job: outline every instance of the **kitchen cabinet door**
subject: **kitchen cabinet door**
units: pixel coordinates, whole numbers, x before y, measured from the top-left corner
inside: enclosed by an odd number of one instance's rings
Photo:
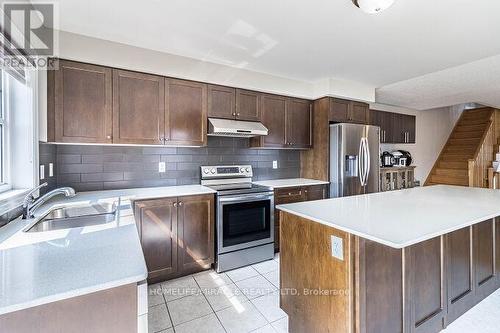
[[[260,103],[260,93],[245,90],[237,89],[236,92],[236,120],[259,121],[261,120]]]
[[[174,276],[177,274],[177,209],[174,205],[178,198],[167,198],[163,199],[136,201],[134,209],[137,224],[139,222],[140,238],[148,272],[148,282],[152,283],[165,280]]]
[[[164,139],[165,109],[165,79],[159,76],[127,71],[121,70],[113,70],[113,143],[148,144],[163,144]]]
[[[349,113],[351,101],[341,99],[333,98],[332,98],[330,102],[330,104],[329,121],[334,122],[348,122],[349,118]]]
[[[262,112],[262,124],[268,128],[268,135],[257,139],[260,141],[262,147],[286,147],[285,142],[285,122],[286,102],[286,98],[282,96],[272,95],[263,95],[261,100]]]
[[[293,99],[287,99],[286,110],[286,129],[285,131],[286,135],[285,141],[287,146],[291,148],[312,148],[312,106],[309,100]]]
[[[291,188],[285,188],[275,189],[274,196],[275,202],[275,206],[278,205],[305,201],[306,197],[303,190],[299,187],[293,187]],[[275,252],[278,252],[280,247],[280,212],[275,208],[274,222],[275,232],[275,237],[274,244]]]
[[[497,286],[497,277],[495,267],[495,236],[494,219],[479,223],[473,226],[474,248],[475,258],[475,277],[474,281],[475,285],[476,303],[481,301],[493,292]]]
[[[393,114],[389,112],[380,111],[376,110],[370,110],[370,124],[380,127],[380,143],[393,143]]]
[[[473,275],[474,277],[473,264],[474,261],[472,248],[473,244],[471,230],[470,226],[450,233],[445,236],[446,240],[445,254],[447,277],[447,307],[448,305],[447,323],[451,323],[473,306],[475,301]]]
[[[314,186],[309,186],[304,188],[305,200],[308,201],[318,200],[325,199],[326,197],[327,189],[326,185],[312,185]]]
[[[349,122],[356,123],[365,124],[369,124],[369,105],[365,103],[357,102],[352,102],[350,105],[349,116],[348,118]]]
[[[166,112],[165,121],[165,144],[180,145],[201,146],[206,145],[207,139],[206,133],[207,115],[207,88],[206,84],[189,81],[173,79],[167,79],[165,87]]]
[[[396,113],[392,113],[392,127],[393,131],[392,142],[390,143],[405,143],[406,141],[406,133],[404,125],[404,115],[402,114]]]
[[[236,115],[236,108],[235,104],[236,100],[236,89],[228,87],[212,85],[208,85],[208,116],[210,117],[219,118],[234,119]]]
[[[415,143],[416,137],[416,117],[412,115],[403,115],[402,118],[402,122],[405,141],[407,143]]]
[[[59,60],[59,70],[48,72],[48,122],[47,127],[49,140],[57,142],[84,143],[112,143],[112,72],[110,68],[62,60]]]
[[[213,195],[205,195],[201,196],[187,196],[178,198],[178,236],[179,240],[178,257],[178,266],[179,272],[183,275],[210,268],[210,266],[214,261],[214,200]]]

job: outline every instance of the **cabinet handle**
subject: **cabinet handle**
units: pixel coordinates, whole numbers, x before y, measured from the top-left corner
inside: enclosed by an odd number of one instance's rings
[[[111,135],[107,135],[106,138],[108,139],[112,139],[112,136]]]
[[[236,113],[236,117],[237,115],[239,118],[240,114],[241,113]]]
[[[183,202],[179,202],[179,204],[178,202],[179,206],[183,206]]]
[[[176,202],[174,202],[173,205],[175,207],[177,207],[178,203]]]

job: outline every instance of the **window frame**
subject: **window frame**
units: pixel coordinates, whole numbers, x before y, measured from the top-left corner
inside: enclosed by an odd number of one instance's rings
[[[1,134],[0,142],[1,146],[0,147],[0,193],[8,191],[12,189],[12,185],[10,181],[10,148],[9,123],[9,106],[8,81],[5,76],[7,74],[4,69],[0,69],[0,77],[1,75],[0,84],[1,84],[0,89],[1,98],[0,107],[0,136]]]

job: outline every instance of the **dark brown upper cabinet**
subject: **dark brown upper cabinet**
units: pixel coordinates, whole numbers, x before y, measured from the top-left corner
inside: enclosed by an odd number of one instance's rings
[[[212,85],[208,85],[208,116],[210,117],[219,118],[234,119],[236,115],[236,89],[228,87]]]
[[[416,116],[389,112],[374,110],[370,110],[370,124],[381,127],[380,136],[380,142],[383,143],[409,143],[407,144],[415,143],[416,133]]]
[[[288,98],[286,106],[286,128],[285,137],[286,145],[295,148],[312,148],[312,106],[311,102],[307,100],[295,99]]]
[[[311,102],[306,100],[291,98],[275,95],[271,95],[263,94],[261,98],[262,123],[268,128],[268,136],[252,138],[250,142],[251,147],[270,148],[287,148],[306,149],[312,147],[312,139],[311,134],[312,128],[312,111]]]
[[[209,85],[208,90],[208,117],[231,119],[250,121],[260,121],[260,93],[228,87],[212,85]]]
[[[352,123],[369,124],[369,105],[365,103],[358,102],[347,100],[335,98],[330,98],[330,102],[329,121],[334,122],[343,122]]]
[[[79,143],[112,143],[112,70],[104,67],[62,60],[59,60],[59,71],[48,71],[48,96],[47,133],[49,141]]]
[[[166,79],[165,84],[165,107],[166,107],[164,144],[180,145],[201,146],[206,145],[207,91],[207,85],[202,83],[173,79]]]
[[[263,125],[267,127],[268,131],[268,135],[251,139],[251,146],[256,147],[262,147],[281,148],[286,147],[285,136],[285,130],[286,126],[285,122],[286,104],[286,97],[275,95],[263,95],[261,99],[262,121]]]
[[[150,144],[163,144],[165,136],[165,78],[160,76],[146,74],[121,70],[113,70],[113,143]]]
[[[235,119],[239,120],[256,121],[260,121],[261,117],[260,108],[261,108],[260,103],[261,94],[256,92],[238,89],[236,91],[236,115]]]
[[[380,131],[380,143],[393,143],[393,118],[392,113],[375,110],[370,110],[370,122],[372,125],[379,126],[381,130]]]

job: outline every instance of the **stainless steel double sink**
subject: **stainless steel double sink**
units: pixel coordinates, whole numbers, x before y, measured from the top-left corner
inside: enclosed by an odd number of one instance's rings
[[[39,232],[88,226],[97,225],[113,222],[116,218],[117,204],[105,203],[97,203],[93,204],[83,205],[55,208],[51,210],[37,221],[34,225],[29,228],[26,232]]]

